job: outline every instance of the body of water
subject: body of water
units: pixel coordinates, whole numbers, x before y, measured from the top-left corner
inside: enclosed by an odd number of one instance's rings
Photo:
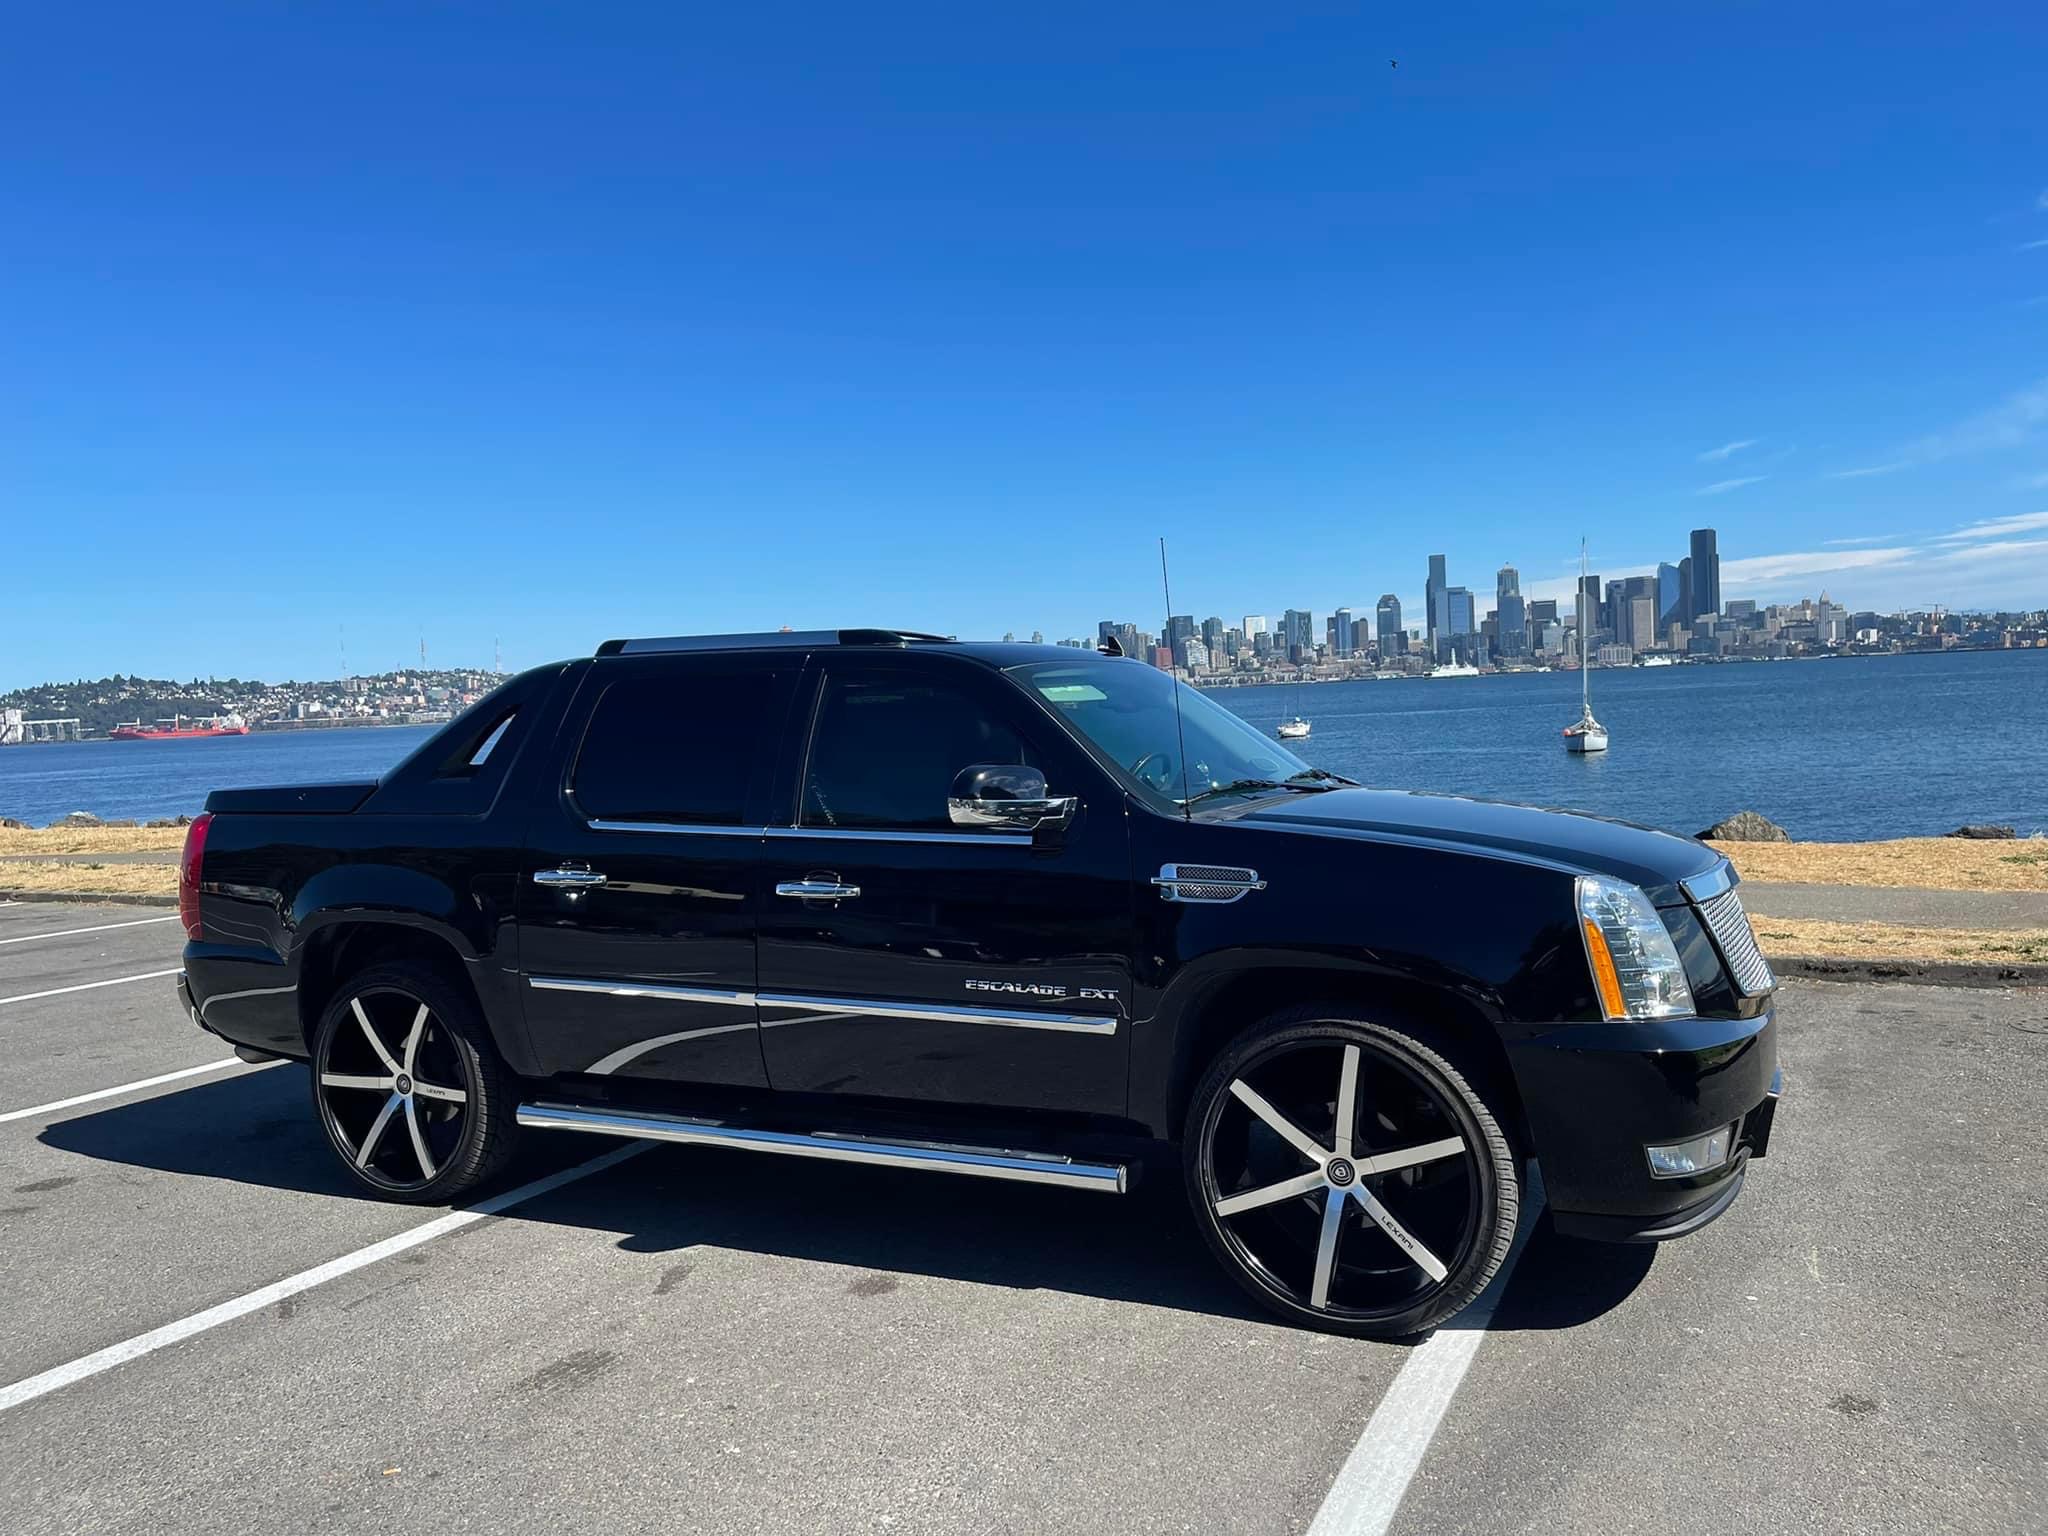
[[[1595,671],[1595,711],[1613,734],[1609,753],[1579,758],[1564,752],[1560,733],[1579,713],[1577,675],[1544,673],[1218,690],[1210,696],[1268,732],[1297,708],[1314,722],[1311,739],[1295,745],[1310,761],[1376,786],[1456,792],[1589,811],[1691,834],[1735,810],[1755,809],[1805,840],[1857,840],[1947,832],[1963,822],[2004,822],[2026,833],[2048,830],[2048,650]],[[0,749],[0,812],[40,826],[78,808],[115,820],[196,812],[214,787],[361,780],[384,773],[430,733],[431,726],[276,733],[175,742],[95,742]]]
[[[79,808],[106,819],[149,819],[197,812],[212,789],[296,783],[346,782],[373,779],[394,767],[438,726],[403,726],[307,730],[167,741],[89,741],[0,748],[0,814],[41,826]]]
[[[2048,830],[2048,651],[2034,650],[1597,670],[1590,675],[1595,712],[1613,738],[1609,752],[1580,757],[1565,752],[1560,732],[1580,714],[1577,674],[1543,673],[1217,690],[1212,696],[1267,732],[1298,709],[1314,723],[1310,739],[1289,744],[1311,762],[1379,787],[1445,791],[1593,812],[1692,835],[1736,810],[1756,810],[1802,840],[1849,841],[1945,833],[1966,822],[2010,824],[2023,833]]]

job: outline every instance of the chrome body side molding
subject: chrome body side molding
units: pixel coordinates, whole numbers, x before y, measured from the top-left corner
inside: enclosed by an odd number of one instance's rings
[[[1124,1165],[1081,1162],[1058,1155],[927,1142],[893,1141],[850,1133],[798,1133],[754,1128],[706,1119],[550,1103],[520,1104],[516,1123],[526,1128],[578,1131],[637,1139],[726,1147],[739,1150],[959,1174],[1115,1193],[1125,1193],[1129,1177]]]
[[[582,993],[631,998],[642,998],[751,1007],[757,1002],[754,993],[724,989],[698,988],[641,982],[610,981],[542,976],[528,976],[529,985],[538,990]]]
[[[802,994],[761,993],[638,982],[539,976],[528,976],[528,984],[535,989],[616,997],[796,1010],[817,1014],[843,1014],[1023,1028],[1114,1036],[1121,1022],[1117,1016],[1073,1014],[898,1001],[853,999]],[[632,1049],[636,1052],[679,1037],[665,1036]]]
[[[683,836],[714,836],[765,839],[807,839],[942,844],[968,846],[1006,846],[1031,847],[1033,840],[1030,833],[921,831],[857,828],[778,826],[742,826],[609,820],[600,818],[585,821],[590,830]]]
[[[834,1013],[954,1023],[978,1024],[1104,1035],[1114,1035],[1120,1022],[1116,1016],[1081,1015],[986,1008],[964,1005],[945,1005],[785,994],[761,993],[756,999],[761,1007],[797,1009],[820,1013]]]

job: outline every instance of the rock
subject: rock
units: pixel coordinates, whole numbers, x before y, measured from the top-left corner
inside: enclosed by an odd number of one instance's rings
[[[100,818],[91,812],[83,810],[76,810],[50,824],[54,827],[82,828],[89,827],[100,827],[104,824]]]
[[[26,822],[10,817],[0,816],[0,829],[9,830],[30,830]]]
[[[174,817],[153,819],[145,823],[145,827],[153,829],[189,827],[193,819],[190,815],[180,814]]]
[[[1754,811],[1744,810],[1714,824],[1697,835],[1702,839],[1720,841],[1771,842],[1790,842],[1791,838],[1786,830]]]
[[[2014,839],[2017,835],[2015,829],[2010,826],[1987,824],[1965,824],[1944,835],[1953,838],[1992,840]]]

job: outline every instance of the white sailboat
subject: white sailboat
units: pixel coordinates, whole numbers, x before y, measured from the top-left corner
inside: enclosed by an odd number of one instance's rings
[[[1311,723],[1300,714],[1298,706],[1298,698],[1299,688],[1297,684],[1294,691],[1295,712],[1292,717],[1280,723],[1276,729],[1277,736],[1284,740],[1296,740],[1306,738],[1311,734]]]
[[[1590,616],[1585,593],[1585,578],[1587,574],[1586,547],[1582,539],[1581,581],[1577,605],[1579,611],[1577,617],[1580,646],[1580,670],[1582,685],[1582,714],[1580,720],[1563,731],[1566,752],[1582,754],[1607,751],[1609,744],[1609,732],[1596,718],[1590,708],[1588,655],[1588,633]]]

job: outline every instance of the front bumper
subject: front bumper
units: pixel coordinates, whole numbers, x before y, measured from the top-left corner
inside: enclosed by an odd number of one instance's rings
[[[1509,1047],[1555,1227],[1564,1234],[1614,1241],[1655,1242],[1686,1235],[1723,1214],[1737,1197],[1750,1163],[1766,1154],[1782,1080],[1777,1067],[1775,1015],[1768,1009],[1753,1018],[1565,1025]],[[1704,1173],[1674,1178],[1652,1178],[1645,1146],[1679,1141],[1732,1124],[1738,1125],[1727,1163]]]

